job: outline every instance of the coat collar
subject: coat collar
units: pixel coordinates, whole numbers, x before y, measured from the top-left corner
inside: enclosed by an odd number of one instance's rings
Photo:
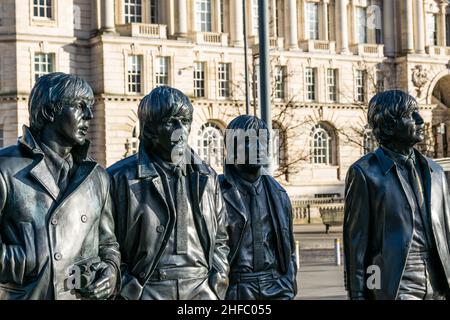
[[[30,174],[36,179],[55,201],[60,197],[60,190],[55,179],[49,170],[44,160],[45,154],[40,147],[28,126],[23,126],[23,135],[19,139],[18,144],[30,152],[34,157],[39,158],[35,164],[30,170]],[[74,159],[80,165],[75,175],[80,175],[77,180],[78,185],[85,181],[90,172],[95,168],[96,163],[93,161],[87,158],[87,154],[90,142],[86,139],[86,143],[82,146],[74,147],[71,152]],[[84,169],[89,168],[88,171]]]
[[[383,174],[385,175],[395,166],[395,162],[388,156],[384,152],[382,147],[378,147],[374,152],[374,153],[378,160],[382,170]],[[425,166],[423,167],[427,169],[433,171],[433,170],[429,165],[427,160],[417,149],[413,148],[415,159]]]
[[[144,143],[141,143],[139,147],[138,158],[137,178],[142,179],[149,177],[155,177],[159,175],[156,169],[154,164],[154,160],[149,156],[144,146]],[[189,147],[187,150],[186,160],[187,159],[191,160],[185,163],[190,166],[192,172],[197,172],[201,175],[210,175],[211,172],[204,163],[194,151]]]
[[[23,133],[21,137],[20,136],[18,141],[20,145],[21,145],[26,149],[35,155],[45,155],[38,143],[35,137],[31,131],[30,128],[25,125],[23,125],[22,129]],[[72,156],[77,163],[81,163],[84,161],[88,161],[93,162],[88,156],[88,152],[91,144],[90,140],[86,139],[84,144],[80,146],[74,146],[71,151]]]

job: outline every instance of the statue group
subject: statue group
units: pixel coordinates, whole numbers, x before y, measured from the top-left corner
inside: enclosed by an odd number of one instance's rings
[[[94,94],[87,82],[77,76],[61,73],[51,73],[38,78],[29,98],[29,127],[23,125],[23,134],[16,145],[0,149],[0,299],[56,299],[205,300],[228,299],[293,299],[297,291],[291,204],[287,193],[264,169],[264,155],[267,151],[267,141],[249,136],[248,132],[267,130],[265,123],[254,116],[239,116],[230,123],[226,141],[232,141],[224,175],[219,177],[212,168],[202,161],[187,143],[193,118],[193,108],[188,98],[177,89],[165,86],[157,87],[141,100],[138,109],[140,128],[140,146],[137,153],[116,163],[106,170],[88,157],[89,141],[86,137],[93,114]],[[244,139],[234,139],[234,131],[244,132]],[[257,150],[257,157],[251,157],[253,150]]]
[[[291,300],[297,295],[296,277],[297,273],[291,204],[287,193],[266,170],[269,134],[266,124],[256,116],[240,115],[229,123],[225,135],[226,161],[223,175],[218,176],[187,144],[193,118],[193,105],[181,91],[167,86],[157,87],[142,99],[138,108],[140,128],[140,146],[137,153],[116,163],[105,170],[88,156],[89,142],[86,137],[93,114],[94,94],[87,82],[77,76],[61,73],[51,73],[38,79],[29,97],[29,126],[23,126],[23,134],[15,145],[0,149],[0,300],[40,299],[213,300]],[[351,299],[447,299],[450,291],[450,212],[448,188],[443,169],[413,147],[424,139],[424,124],[415,98],[401,91],[391,90],[376,94],[369,103],[368,121],[381,147],[356,161],[348,170],[345,192],[344,241],[346,288]]]

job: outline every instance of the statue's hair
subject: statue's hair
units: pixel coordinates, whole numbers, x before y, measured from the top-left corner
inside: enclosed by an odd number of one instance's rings
[[[255,116],[247,115],[240,115],[232,120],[228,125],[227,127],[227,131],[230,130],[242,130],[246,131],[252,129],[258,132],[258,130],[268,130],[268,128],[265,122],[261,119]],[[271,133],[267,132],[268,136]]]
[[[30,129],[35,133],[39,133],[46,124],[53,122],[54,117],[60,113],[65,103],[71,103],[80,99],[87,100],[91,106],[94,102],[94,97],[92,89],[86,81],[76,75],[57,72],[44,75],[38,78],[30,94],[28,105]]]
[[[418,106],[417,102],[414,97],[403,91],[399,90],[390,90],[378,93],[369,101],[368,114],[367,119],[375,137],[381,145],[385,145],[391,141],[394,133],[394,130],[401,118],[410,111]]]
[[[173,116],[186,116],[192,123],[193,115],[193,107],[188,97],[179,90],[168,86],[159,86],[153,90],[141,100],[138,109],[138,116],[140,124],[140,139],[149,137],[148,133],[157,125]]]

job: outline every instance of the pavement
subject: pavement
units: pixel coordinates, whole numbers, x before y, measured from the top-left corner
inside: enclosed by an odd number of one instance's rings
[[[341,262],[343,261],[342,252],[342,227],[331,227],[328,234],[324,232],[326,227],[322,224],[307,224],[305,225],[294,225],[294,235],[299,244],[300,250],[300,267],[297,276],[297,281],[298,293],[295,300],[346,300],[347,296],[344,286],[343,265],[336,266],[335,239],[340,239],[341,248]]]

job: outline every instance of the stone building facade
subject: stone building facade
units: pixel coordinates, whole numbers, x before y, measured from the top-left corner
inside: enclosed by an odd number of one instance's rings
[[[96,99],[90,137],[93,142],[92,156],[106,167],[136,150],[139,131],[136,111],[139,100],[155,86],[166,84],[179,88],[191,98],[196,110],[190,144],[220,172],[222,136],[227,123],[237,115],[245,112],[244,53],[244,16],[247,28],[249,71],[251,82],[250,98],[252,112],[258,113],[257,103],[258,33],[257,0],[246,0],[244,9],[241,0],[3,0],[0,4],[0,147],[14,143],[21,132],[21,126],[28,123],[28,96],[36,78],[46,72],[55,71],[75,73],[86,79],[93,87]],[[292,196],[315,198],[335,196],[342,197],[345,177],[349,165],[375,146],[367,127],[365,110],[369,99],[377,91],[395,87],[406,90],[418,98],[428,129],[428,140],[422,147],[434,158],[448,157],[450,89],[450,32],[448,1],[411,0],[268,0],[270,12],[270,53],[274,128],[279,129],[278,145],[273,152],[279,156],[277,175]]]

